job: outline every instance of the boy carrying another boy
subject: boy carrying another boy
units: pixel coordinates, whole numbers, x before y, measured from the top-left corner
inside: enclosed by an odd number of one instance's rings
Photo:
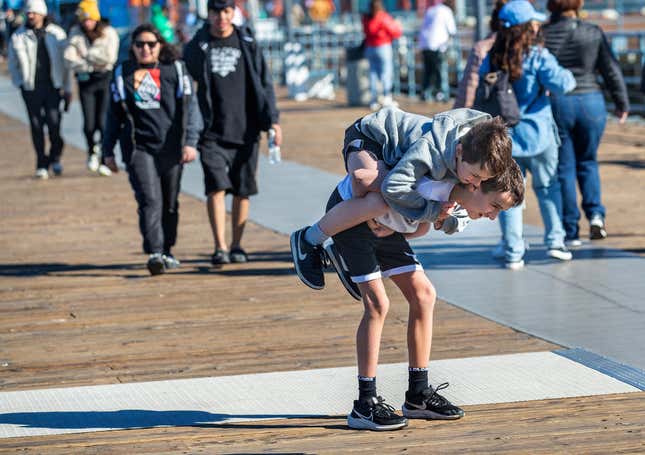
[[[387,206],[369,191],[360,215],[348,217],[333,235],[334,245],[332,258],[342,280],[341,261],[363,301],[365,309],[356,334],[359,394],[348,417],[348,425],[354,429],[395,430],[407,426],[407,418],[440,419],[459,419],[465,413],[438,393],[449,385],[445,383],[433,388],[428,381],[428,366],[431,348],[433,314],[436,292],[406,239],[425,234],[433,222],[438,229],[446,227],[446,202],[427,200],[433,198],[460,204],[473,219],[483,216],[495,218],[498,212],[522,203],[524,192],[522,173],[510,157],[510,140],[504,125],[479,112],[463,110],[454,116],[432,119],[416,116],[416,124],[402,122],[399,129],[396,122],[387,123],[390,134],[373,139],[360,131],[374,132],[370,129],[361,130],[361,121],[347,130],[343,152],[346,160],[363,156],[373,160],[347,164],[348,174],[355,177],[336,187],[327,204],[327,215],[343,205],[355,205],[356,199],[347,199],[366,189],[360,185],[379,175],[378,162],[381,158],[394,167],[384,180],[383,189],[391,190],[385,200],[405,218],[410,217],[408,233],[395,232],[375,223],[372,218],[387,214]],[[376,376],[381,336],[389,303],[382,280],[384,276],[392,279],[409,303],[408,339],[409,381],[401,416],[376,393]],[[310,259],[320,267],[321,248],[306,242],[303,229],[292,234],[292,250],[295,262]],[[413,115],[392,110],[383,117]],[[446,185],[446,178],[464,183]],[[384,150],[390,150],[394,154],[386,160]],[[300,244],[307,244],[311,247],[304,252]],[[488,158],[472,158],[478,153]],[[436,177],[434,181],[427,179],[425,175]],[[415,133],[418,141],[411,139]]]
[[[438,114],[431,118],[389,107],[359,119],[345,131],[343,155],[348,174],[351,178],[352,197],[336,205],[311,227],[302,228],[291,235],[291,250],[297,274],[306,285],[314,289],[324,289],[324,278],[321,259],[323,243],[330,237],[356,225],[385,215],[390,208],[407,218],[432,223],[439,222],[450,213],[452,204],[425,199],[416,189],[417,182],[423,177],[436,181],[461,182],[474,190],[484,181],[502,173],[512,161],[511,154],[512,143],[502,119],[494,119],[488,114],[468,109],[458,109]],[[457,225],[453,220],[442,229],[447,233],[454,233]]]

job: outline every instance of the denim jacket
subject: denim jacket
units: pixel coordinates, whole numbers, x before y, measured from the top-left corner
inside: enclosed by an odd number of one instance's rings
[[[511,129],[511,134],[513,143],[512,156],[517,157],[529,157],[538,155],[552,147],[558,147],[557,130],[552,114],[550,101],[546,92],[557,94],[567,93],[575,88],[576,84],[573,74],[559,65],[555,57],[545,48],[534,46],[523,62],[523,70],[521,78],[512,83],[517,99],[521,115],[521,121]],[[480,70],[480,76],[490,72],[490,53],[484,61]]]

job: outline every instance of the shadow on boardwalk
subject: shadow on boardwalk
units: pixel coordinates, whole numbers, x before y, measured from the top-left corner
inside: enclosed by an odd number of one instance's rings
[[[282,423],[264,424],[256,422],[243,424],[229,421],[235,419],[301,419],[334,420],[344,419],[344,416],[306,415],[286,414],[230,414],[185,410],[161,411],[130,409],[113,411],[72,411],[50,412],[29,412],[0,414],[0,424],[18,425],[28,428],[82,430],[108,430],[143,428],[166,426],[249,428],[259,429],[266,428],[283,428],[314,427],[337,430],[350,430],[345,423],[337,424],[288,424]]]

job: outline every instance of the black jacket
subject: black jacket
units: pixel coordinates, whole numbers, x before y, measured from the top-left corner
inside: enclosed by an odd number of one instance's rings
[[[255,40],[247,31],[236,27],[234,32],[238,34],[242,55],[253,87],[253,95],[256,103],[257,113],[257,123],[262,131],[267,131],[272,125],[279,123],[279,113],[276,104],[271,74],[260,49]],[[210,89],[211,83],[211,63],[208,54],[210,37],[209,26],[207,22],[195,35],[185,48],[183,57],[189,72],[198,85],[197,95],[204,124],[204,132],[208,131],[212,124],[214,114]]]
[[[597,74],[600,73],[618,110],[625,112],[630,110],[627,92],[622,73],[603,32],[598,26],[572,18],[561,16],[552,16],[550,23],[544,25],[545,46],[555,55],[560,65],[572,72],[576,80],[576,88],[570,94],[593,92],[601,89],[597,79]]]
[[[133,84],[124,84],[124,80],[131,80],[138,66],[129,60],[115,68],[112,81],[110,85],[111,99],[103,140],[103,156],[110,157],[114,155],[114,148],[118,139],[120,143],[122,156],[124,163],[129,163],[132,152],[136,146],[133,115],[129,108],[125,99],[130,99],[135,95],[124,88]],[[203,125],[196,97],[193,92],[193,83],[184,63],[177,60],[174,65],[177,70],[177,85],[175,93],[177,99],[173,125],[179,125],[178,134],[174,137],[170,137],[172,151],[176,151],[179,158],[182,153],[182,146],[187,145],[196,147]]]

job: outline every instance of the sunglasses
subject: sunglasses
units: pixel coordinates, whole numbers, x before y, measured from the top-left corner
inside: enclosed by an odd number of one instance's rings
[[[139,49],[143,49],[145,47],[143,46],[147,46],[151,49],[153,49],[158,43],[158,41],[147,41],[137,40],[134,42],[134,46]]]

